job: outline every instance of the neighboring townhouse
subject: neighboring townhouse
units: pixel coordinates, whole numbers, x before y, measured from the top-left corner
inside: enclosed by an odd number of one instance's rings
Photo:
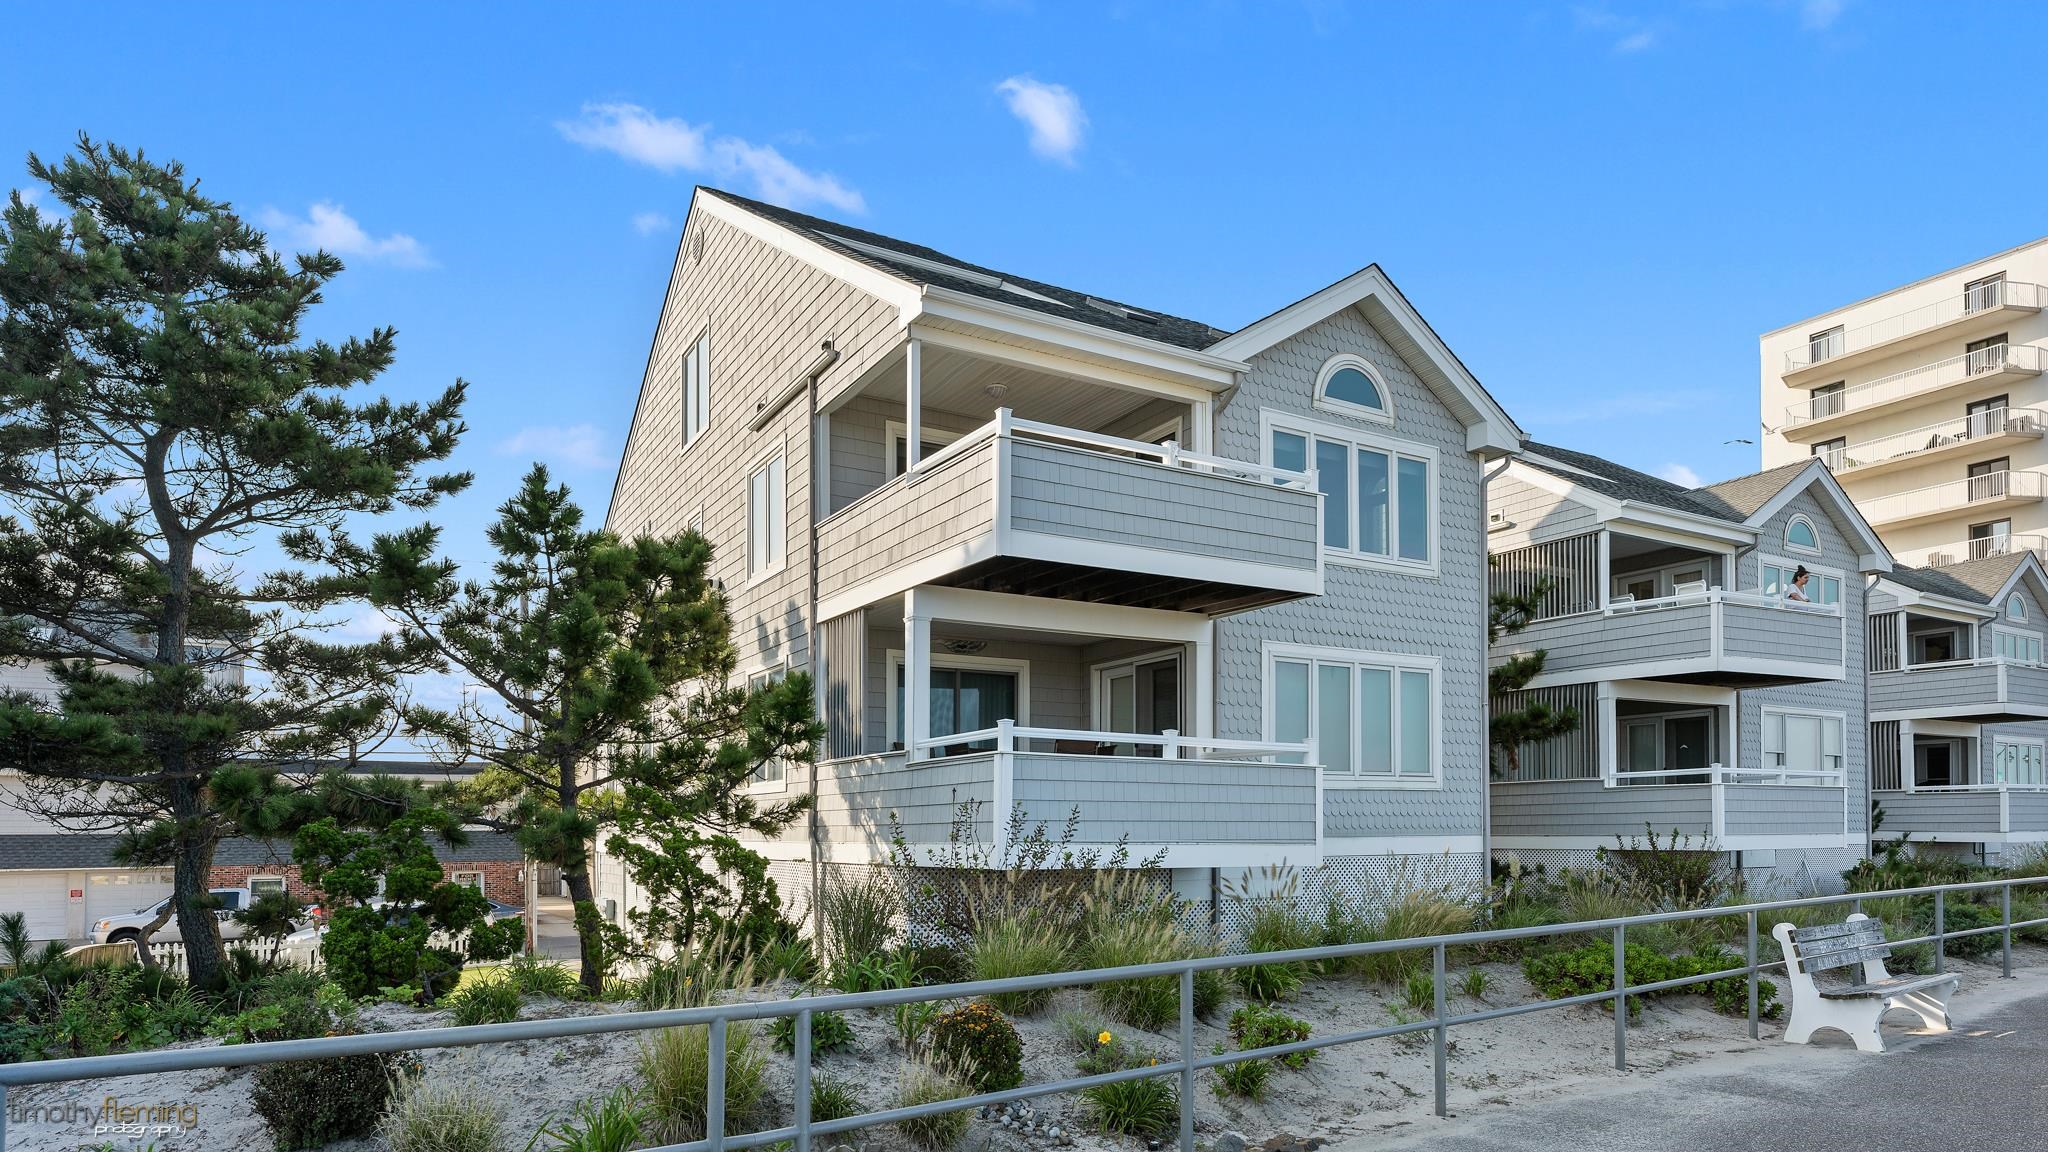
[[[962,262],[926,247],[701,188],[683,232],[607,521],[618,532],[703,530],[732,607],[741,675],[753,682],[811,669],[828,733],[817,766],[773,770],[754,786],[767,797],[815,790],[816,818],[762,849],[791,908],[804,907],[815,873],[883,862],[896,831],[919,856],[964,831],[1002,860],[1012,811],[1055,834],[1078,809],[1077,847],[1108,849],[1126,838],[1132,862],[1158,856],[1179,891],[1202,903],[1246,871],[1285,863],[1357,895],[1400,857],[1429,858],[1432,870],[1476,882],[1485,876],[1484,467],[1517,449],[1521,433],[1376,266],[1234,332]],[[614,917],[636,898],[614,860],[599,859],[598,888]]]
[[[1544,649],[1545,671],[1526,688],[1496,702],[1496,708],[1520,708],[1537,699],[1579,711],[1578,732],[1519,750],[1517,768],[1492,785],[1492,840],[1499,850],[1554,867],[1591,864],[1595,850],[1676,830],[1697,846],[1708,839],[1761,887],[1828,887],[1866,851],[1869,833],[1864,661],[1865,576],[1892,568],[1885,548],[1820,461],[1797,463],[1693,490],[1581,453],[1534,443],[1489,482],[1492,579],[1501,590],[1547,589],[1528,627],[1495,643],[1493,660]],[[1806,603],[1787,597],[1787,588],[1801,566],[1809,571]]]
[[[2048,385],[2041,377],[2048,355],[2048,240],[2038,240],[1767,333],[1760,338],[1762,462],[1766,468],[1812,456],[1825,460],[1898,558],[1917,565],[1935,565],[2000,554],[2013,548],[2048,549],[2048,444]]]
[[[1899,567],[1879,579],[1871,594],[1868,649],[1873,794],[1883,816],[1874,836],[1936,846],[1995,864],[2008,851],[2048,842],[2048,722],[2048,667],[2043,664],[2044,626],[2048,621],[2048,575],[2035,553],[2023,551],[1930,569]]]

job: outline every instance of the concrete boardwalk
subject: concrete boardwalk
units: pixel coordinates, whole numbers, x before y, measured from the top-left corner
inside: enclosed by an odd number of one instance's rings
[[[1763,1149],[1855,1149],[1859,1152],[1926,1152],[1931,1149],[2048,1149],[2048,989],[2031,973],[1958,1003],[1957,1030],[1945,1036],[1909,1034],[1888,1028],[1886,1054],[1860,1054],[1838,1033],[1821,1033],[1815,1046],[1775,1044],[1755,1053],[1715,1060],[1543,1100],[1484,1110],[1348,1142],[1334,1152],[1399,1149],[1487,1152],[1570,1149],[1574,1152],[1756,1152]]]

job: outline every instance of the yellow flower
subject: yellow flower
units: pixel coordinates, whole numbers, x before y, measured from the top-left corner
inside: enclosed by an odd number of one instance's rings
[[[1109,1031],[1105,1030],[1098,1035],[1097,1040],[1098,1044],[1103,1045],[1109,1045],[1112,1041],[1112,1035]]]

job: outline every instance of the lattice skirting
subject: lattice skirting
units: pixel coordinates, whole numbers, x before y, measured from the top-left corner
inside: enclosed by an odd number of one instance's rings
[[[1744,867],[1742,876],[1751,894],[1760,898],[1792,898],[1801,896],[1839,894],[1845,889],[1842,873],[1856,864],[1864,855],[1860,848],[1838,849],[1782,849],[1777,851],[1775,863],[1768,867]]]

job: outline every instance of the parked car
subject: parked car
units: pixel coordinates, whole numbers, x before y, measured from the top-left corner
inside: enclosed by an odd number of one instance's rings
[[[142,910],[100,919],[93,925],[92,943],[132,942],[139,938],[143,929],[159,915],[169,902],[168,898]],[[209,889],[219,902],[214,912],[223,940],[237,940],[245,934],[245,929],[234,917],[235,913],[248,907],[253,897],[250,889],[243,887]],[[182,937],[177,918],[174,914],[151,937],[153,943],[182,942]]]

